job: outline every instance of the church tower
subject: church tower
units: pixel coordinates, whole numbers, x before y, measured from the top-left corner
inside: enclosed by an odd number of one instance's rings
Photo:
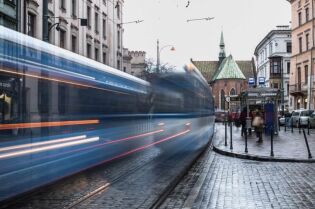
[[[223,34],[223,30],[221,33],[220,46],[219,44],[220,48],[219,59],[219,63],[220,65],[225,58],[226,58],[225,47],[224,39]]]

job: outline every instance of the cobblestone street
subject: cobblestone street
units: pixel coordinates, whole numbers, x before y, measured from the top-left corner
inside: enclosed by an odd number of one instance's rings
[[[260,162],[228,157],[215,153],[209,149],[205,155],[201,157],[191,170],[177,186],[162,205],[159,207],[164,209],[171,208],[212,208],[221,209],[244,208],[315,208],[315,164],[297,163]]]

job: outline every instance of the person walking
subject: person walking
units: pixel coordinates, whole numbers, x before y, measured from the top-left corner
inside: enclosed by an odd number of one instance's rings
[[[255,127],[255,131],[257,138],[258,136],[258,141],[256,141],[260,143],[264,141],[262,139],[262,135],[263,129],[264,121],[262,117],[262,115],[260,111],[257,111],[254,118],[252,126],[253,125]]]

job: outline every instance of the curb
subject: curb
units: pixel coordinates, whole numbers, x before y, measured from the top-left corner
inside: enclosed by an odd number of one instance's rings
[[[284,162],[303,163],[315,163],[315,159],[305,159],[287,158],[269,157],[253,155],[237,153],[230,152],[217,148],[214,144],[213,146],[213,150],[217,153],[228,156],[243,159],[253,160],[257,161],[274,162]]]

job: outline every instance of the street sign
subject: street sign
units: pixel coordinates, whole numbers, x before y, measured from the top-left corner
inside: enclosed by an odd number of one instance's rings
[[[227,101],[229,104],[230,100],[230,96],[225,96],[226,103]]]
[[[255,83],[255,79],[253,78],[249,78],[248,81],[249,86],[250,85],[254,85]]]
[[[259,85],[264,85],[265,83],[265,77],[259,77],[259,82],[258,80]]]

